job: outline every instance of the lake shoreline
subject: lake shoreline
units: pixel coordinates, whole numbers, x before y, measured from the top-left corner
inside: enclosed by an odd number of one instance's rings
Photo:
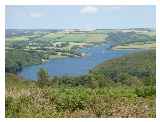
[[[26,77],[34,74],[35,75],[30,79],[32,80],[36,80],[37,78],[36,73],[37,73],[39,68],[43,68],[48,70],[50,76],[78,76],[85,75],[97,65],[104,62],[104,61],[116,58],[116,57],[120,57],[127,54],[133,51],[122,51],[118,52],[111,49],[112,46],[111,43],[106,42],[108,43],[103,43],[89,47],[84,48],[80,48],[79,51],[86,54],[84,57],[70,57],[58,58],[50,59],[43,63],[30,66],[24,67],[21,72],[17,73],[21,76],[27,79],[28,78]],[[32,79],[33,77],[35,78],[33,79]],[[64,70],[59,70],[62,69]],[[69,69],[71,70],[66,70]],[[54,72],[56,73],[53,73]]]

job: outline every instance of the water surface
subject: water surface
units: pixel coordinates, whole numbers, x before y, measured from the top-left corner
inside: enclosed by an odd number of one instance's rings
[[[27,67],[23,68],[23,70],[19,73],[18,74],[24,78],[30,80],[37,80],[37,73],[41,67],[48,70],[49,76],[62,76],[66,75],[71,76],[85,75],[86,74],[93,68],[97,65],[107,60],[108,60],[122,56],[132,52],[135,52],[135,50],[116,50],[118,51],[112,50],[110,48],[111,44],[107,43],[103,43],[103,44],[85,48],[79,49],[82,52],[86,53],[88,55],[84,57],[77,57],[79,58],[71,57],[55,59],[52,59],[45,63],[44,64],[34,65]]]

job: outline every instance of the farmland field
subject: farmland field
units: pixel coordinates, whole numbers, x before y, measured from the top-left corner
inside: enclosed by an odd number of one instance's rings
[[[156,48],[156,43],[155,42],[147,43],[143,43],[139,42],[137,43],[125,44],[116,46],[111,49],[116,50],[130,49],[152,49]]]

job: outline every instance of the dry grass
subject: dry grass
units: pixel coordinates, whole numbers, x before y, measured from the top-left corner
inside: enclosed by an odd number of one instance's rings
[[[6,117],[77,117],[131,117],[155,117],[155,101],[154,97],[145,97],[147,98],[139,97],[127,97],[109,96],[107,95],[108,94],[95,92],[94,90],[86,90],[85,93],[90,95],[89,91],[94,93],[96,94],[93,94],[88,97],[87,95],[82,99],[78,97],[80,93],[80,91],[75,92],[71,94],[69,92],[51,88],[39,88],[33,87],[31,88],[25,88],[21,89],[17,88],[7,88],[6,91],[6,98],[7,102],[6,111]],[[9,102],[10,97],[11,98],[13,99]],[[9,110],[12,108],[14,110]]]

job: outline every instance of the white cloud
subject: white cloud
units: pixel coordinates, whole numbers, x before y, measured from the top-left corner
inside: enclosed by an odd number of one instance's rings
[[[80,11],[81,14],[96,14],[98,12],[98,8],[96,7],[86,6],[88,7],[83,7]]]
[[[44,16],[44,14],[42,13],[37,13],[39,12],[35,13],[30,13],[29,15],[33,18],[39,18]]]

